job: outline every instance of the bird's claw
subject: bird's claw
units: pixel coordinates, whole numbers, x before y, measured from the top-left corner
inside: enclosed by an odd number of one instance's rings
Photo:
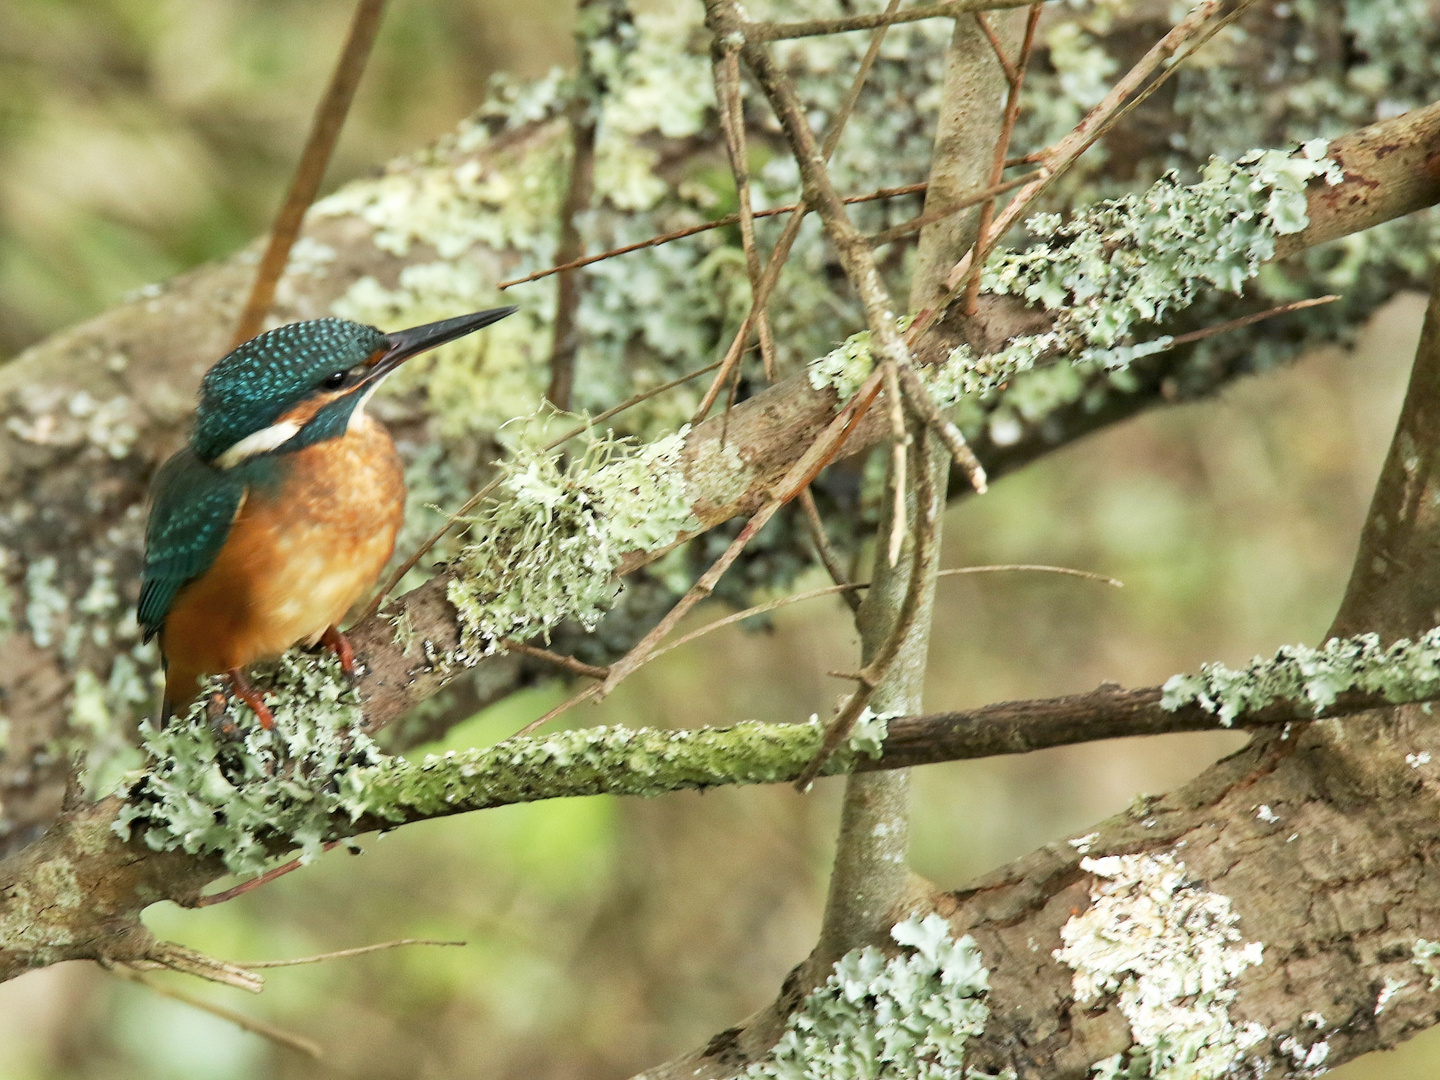
[[[324,633],[321,638],[321,644],[334,652],[340,663],[342,672],[346,677],[352,680],[356,677],[356,664],[353,650],[345,634],[340,631],[338,627],[331,625]]]

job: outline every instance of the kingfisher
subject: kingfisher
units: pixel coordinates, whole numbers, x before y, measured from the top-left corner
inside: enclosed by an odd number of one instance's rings
[[[196,698],[203,676],[227,673],[236,697],[250,705],[264,728],[274,727],[274,716],[244,674],[249,664],[278,657],[295,644],[329,646],[347,674],[354,674],[354,655],[338,625],[350,608],[372,587],[391,555],[403,517],[405,490],[401,461],[385,427],[366,412],[366,405],[385,378],[411,357],[495,323],[517,309],[505,306],[389,333],[351,320],[328,318],[284,325],[246,341],[216,363],[203,377],[192,437],[159,470],[152,485],[138,617],[146,641],[158,636],[165,674],[161,722]]]

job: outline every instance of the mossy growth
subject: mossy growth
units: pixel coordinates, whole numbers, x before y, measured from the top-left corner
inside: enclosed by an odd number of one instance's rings
[[[113,828],[125,840],[138,829],[150,848],[218,856],[232,873],[260,873],[270,857],[297,847],[305,861],[319,855],[325,843],[379,822],[397,823],[520,802],[607,793],[647,796],[726,784],[779,782],[795,777],[822,745],[824,729],[816,716],[801,725],[746,722],[722,729],[666,730],[604,726],[507,740],[493,746],[412,761],[386,755],[360,730],[361,704],[333,658],[293,652],[254,677],[275,717],[275,729],[264,730],[244,705],[212,715],[208,692],[183,716],[160,728],[146,721],[140,729],[149,771],[127,775],[118,793],[125,799]],[[879,757],[891,716],[866,712],[824,770],[828,774],[849,772],[859,756]]]
[[[747,721],[723,728],[675,730],[602,726],[505,740],[493,746],[428,756],[420,763],[394,758],[367,772],[362,779],[369,813],[387,820],[401,821],[550,798],[610,794],[650,797],[682,789],[699,789],[722,785],[784,782],[795,777],[822,746],[824,727],[814,715],[804,724],[776,724]],[[824,775],[849,773],[860,756],[879,758],[891,716],[866,710],[845,742],[826,763]]]
[[[972,937],[953,938],[947,921],[933,912],[922,918],[912,917],[894,925],[890,934],[903,951],[891,957],[874,945],[851,951],[837,961],[831,974],[788,1019],[785,1032],[767,1058],[748,1067],[743,1076],[759,1080],[951,1080],[978,1075],[966,1068],[967,1040],[983,1033],[988,1017],[988,972]]]
[[[482,507],[469,523],[474,541],[461,551],[447,595],[459,614],[463,635],[462,660],[473,660],[494,651],[499,637],[544,635],[565,619],[592,628],[614,603],[620,587],[615,574],[625,554],[663,550],[700,525],[691,508],[693,500],[680,458],[685,430],[635,449],[629,439],[592,438],[566,466],[559,452],[520,445],[501,467],[504,496]]]
[[[1257,657],[1239,672],[1218,663],[1203,665],[1199,673],[1173,675],[1163,686],[1162,708],[1172,711],[1195,704],[1229,724],[1237,717],[1279,701],[1309,702],[1318,716],[1342,693],[1352,691],[1377,695],[1394,704],[1431,699],[1440,693],[1440,626],[1413,641],[1404,638],[1385,648],[1376,634],[1330,639],[1318,649],[1302,645],[1283,645],[1271,659]]]

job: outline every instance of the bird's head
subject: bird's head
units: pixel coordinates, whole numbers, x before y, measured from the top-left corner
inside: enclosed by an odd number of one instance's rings
[[[500,320],[517,309],[505,306],[386,334],[369,325],[333,318],[287,324],[243,343],[215,364],[204,376],[191,446],[201,459],[226,469],[261,454],[301,448],[343,434],[379,384],[405,360]]]

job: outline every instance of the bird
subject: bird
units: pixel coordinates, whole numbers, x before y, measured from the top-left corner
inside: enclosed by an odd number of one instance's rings
[[[393,551],[404,513],[405,487],[401,462],[392,438],[365,407],[382,382],[409,358],[497,322],[517,310],[505,306],[388,333],[352,320],[328,318],[285,324],[244,342],[213,365],[203,378],[189,442],[161,465],[152,483],[137,617],[145,642],[157,637],[165,676],[160,724],[196,698],[205,675],[227,674],[235,697],[249,705],[265,729],[274,728],[274,715],[244,674],[250,664],[279,657],[295,644],[331,647],[347,675],[354,676],[354,654],[338,623],[374,584]]]

